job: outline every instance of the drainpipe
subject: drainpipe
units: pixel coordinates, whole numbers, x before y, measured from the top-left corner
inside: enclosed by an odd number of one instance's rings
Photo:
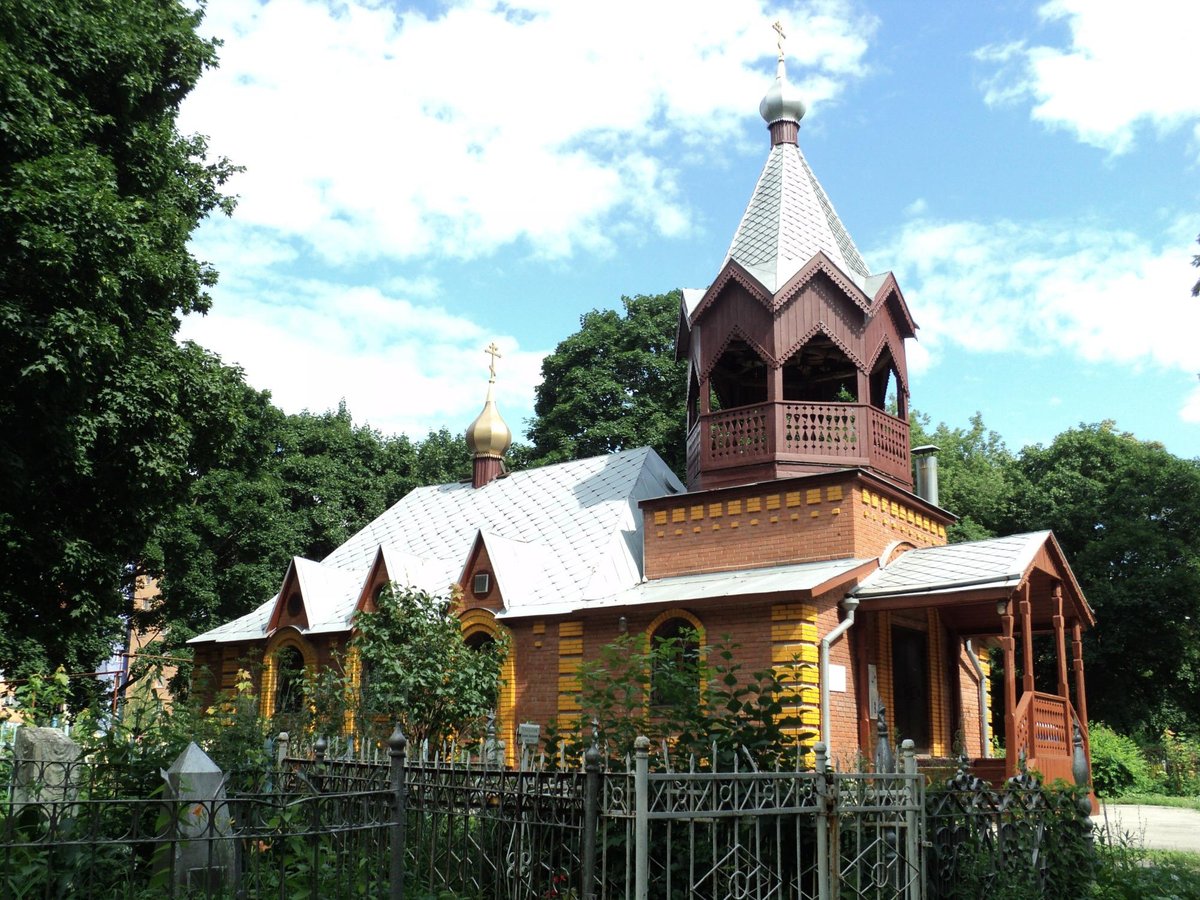
[[[981,742],[981,756],[988,757],[990,752],[990,733],[988,723],[988,685],[979,659],[973,649],[972,640],[966,640],[965,645],[966,653],[978,680],[979,707]]]
[[[841,601],[847,615],[828,635],[821,639],[819,646],[819,669],[821,732],[821,740],[825,743],[827,748],[831,748],[832,744],[830,731],[831,723],[829,680],[829,648],[844,635],[854,624],[856,610],[860,601],[852,595]]]

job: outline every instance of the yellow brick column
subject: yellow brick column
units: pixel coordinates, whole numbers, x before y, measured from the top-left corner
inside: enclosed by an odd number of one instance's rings
[[[557,709],[560,728],[569,728],[575,723],[580,712],[579,694],[581,689],[578,672],[583,659],[584,641],[584,630],[582,621],[561,622],[559,626],[558,694]]]
[[[946,693],[944,681],[946,669],[945,658],[945,649],[939,615],[936,609],[929,609],[927,613],[928,631],[928,648],[930,675],[931,746],[931,754],[935,757],[948,756],[950,740],[946,708]]]
[[[771,630],[772,652],[772,665],[777,675],[788,680],[789,688],[784,695],[784,714],[799,719],[798,726],[784,730],[795,738],[802,733],[816,733],[814,741],[823,739],[820,730],[817,611],[813,604],[788,603],[773,605]]]

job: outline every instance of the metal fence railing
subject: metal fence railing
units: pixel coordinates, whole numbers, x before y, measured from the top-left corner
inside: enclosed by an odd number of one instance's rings
[[[304,753],[280,740],[278,766],[267,772],[185,776],[172,770],[162,793],[133,799],[117,795],[111,773],[82,759],[63,763],[15,763],[8,796],[0,808],[0,895],[15,897],[404,897],[423,893],[507,900],[554,898],[797,898],[938,898],[962,895],[966,883],[990,894],[1006,876],[1039,892],[1081,846],[1083,817],[1074,795],[1045,790],[1028,775],[998,790],[961,772],[943,789],[927,790],[908,741],[897,772],[837,772],[817,744],[814,769],[781,764],[761,771],[749,756],[672,761],[666,746],[651,770],[648,740],[640,737],[630,757],[604,765],[595,747],[575,769],[554,760],[507,769],[496,753],[410,754],[398,732],[385,750],[331,754],[325,741]]]

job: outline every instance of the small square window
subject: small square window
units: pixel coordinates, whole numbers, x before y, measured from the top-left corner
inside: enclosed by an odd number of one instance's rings
[[[488,573],[478,573],[474,575],[473,588],[473,592],[477,595],[487,594],[490,589],[490,577]]]

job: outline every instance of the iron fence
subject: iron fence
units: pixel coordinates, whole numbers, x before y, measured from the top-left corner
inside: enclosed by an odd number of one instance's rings
[[[817,744],[814,768],[796,762],[761,771],[748,755],[718,764],[719,754],[673,761],[666,746],[651,772],[648,741],[640,738],[632,755],[603,767],[596,747],[578,768],[525,759],[520,769],[505,768],[495,752],[409,753],[397,733],[388,748],[343,747],[336,756],[325,741],[305,752],[281,739],[275,768],[220,777],[225,793],[170,799],[167,792],[131,799],[120,796],[113,772],[83,760],[24,768],[0,808],[0,895],[15,897],[403,897],[409,891],[503,900],[558,898],[797,898],[941,898],[986,895],[1003,886],[1026,885],[1037,896],[1066,896],[1054,871],[1087,865],[1083,816],[1075,796],[1045,790],[1027,775],[997,791],[962,772],[943,789],[926,790],[910,745],[903,749],[899,773],[835,772]]]

